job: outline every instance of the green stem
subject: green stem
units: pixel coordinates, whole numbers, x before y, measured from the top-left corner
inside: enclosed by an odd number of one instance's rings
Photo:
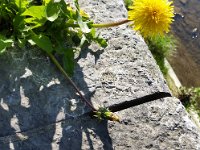
[[[92,24],[92,27],[97,28],[104,28],[117,26],[130,22],[130,20],[126,19],[123,20],[115,22],[108,23],[102,24]]]
[[[130,22],[132,20],[125,19],[120,21],[108,23],[96,24],[91,24],[88,26],[95,28],[105,28],[117,26]],[[69,27],[80,27],[78,26],[80,25],[71,23],[69,24],[68,22],[66,26]]]
[[[82,94],[78,88],[75,84],[70,78],[68,75],[57,60],[51,53],[47,53],[50,58],[60,71],[62,72],[65,77],[70,83],[77,92],[81,98],[81,100],[87,104],[93,111],[97,111],[92,105]]]

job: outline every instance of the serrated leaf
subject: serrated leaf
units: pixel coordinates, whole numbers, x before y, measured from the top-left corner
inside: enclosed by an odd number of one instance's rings
[[[45,16],[45,11],[46,7],[44,6],[33,6],[29,7],[28,9],[25,9],[27,10],[23,12],[21,16],[28,16],[39,19],[43,19]]]
[[[23,20],[30,26],[30,30],[31,29],[42,26],[46,22],[46,18],[45,15],[46,15],[45,11],[46,7],[44,6],[32,6],[27,9],[26,10],[26,11],[21,14],[21,16],[25,16],[28,17]]]
[[[100,46],[104,48],[107,47],[108,44],[107,43],[105,39],[98,37],[94,40],[100,45]]]
[[[90,33],[92,36],[92,38],[96,38],[96,30],[93,28],[92,28]]]
[[[32,37],[32,41],[39,47],[43,50],[48,53],[51,53],[53,51],[53,47],[51,42],[49,38],[49,37],[46,36],[41,34],[39,35],[33,34]]]
[[[74,0],[74,3],[77,10],[81,9],[80,8],[79,5],[78,0]]]
[[[26,0],[14,0],[15,3],[20,10],[23,10],[21,9],[26,8],[26,6],[30,3]]]
[[[44,4],[47,5],[48,5],[48,3],[52,2],[52,0],[43,0]]]
[[[51,2],[49,3],[48,4],[46,8],[46,16],[48,20],[52,22],[58,18],[60,11],[60,4],[58,3]]]

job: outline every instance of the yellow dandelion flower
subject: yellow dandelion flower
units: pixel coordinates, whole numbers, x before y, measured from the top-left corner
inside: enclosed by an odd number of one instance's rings
[[[162,35],[165,31],[167,33],[169,30],[171,22],[172,23],[174,15],[174,7],[172,6],[172,2],[170,2],[167,0],[134,0],[133,4],[134,5],[130,7],[130,11],[128,13],[128,20],[134,21],[133,22],[132,26],[133,25],[135,30],[140,32],[144,37],[150,36],[154,36],[158,34]]]

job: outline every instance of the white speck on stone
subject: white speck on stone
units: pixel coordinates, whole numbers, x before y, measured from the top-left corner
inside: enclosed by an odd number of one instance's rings
[[[22,141],[27,140],[29,137],[25,135],[22,134],[22,133],[18,133],[16,134],[18,138]]]
[[[61,107],[61,108],[58,114],[57,113],[56,121],[59,121],[65,119],[65,111],[63,107]]]
[[[16,77],[15,80],[15,82],[19,79]]]
[[[10,123],[11,127],[15,129],[16,132],[19,132],[20,130],[19,121],[16,115],[15,115],[11,118]]]
[[[0,105],[4,110],[9,111],[9,108],[7,104],[5,102],[4,104],[3,98],[1,98],[1,102]]]
[[[57,78],[55,79],[53,78],[47,85],[47,87],[49,87],[56,84],[60,84],[60,82]]]
[[[10,142],[9,140],[9,146],[10,150],[14,150],[15,148],[14,149],[14,145],[11,140]]]
[[[83,91],[81,91],[79,92],[84,96],[85,95]],[[78,95],[80,94],[77,92],[75,93]]]
[[[39,91],[41,92],[44,88],[43,84],[41,87],[40,85]]]
[[[55,128],[55,132],[53,138],[54,143],[53,141],[52,144],[53,149],[58,150],[60,149],[60,145],[55,143],[59,143],[61,140],[63,135],[62,130],[62,123],[60,122],[56,124]]]
[[[71,99],[70,102],[70,111],[75,111],[77,108],[77,103],[78,103],[75,99]]]
[[[71,126],[67,126],[65,129],[65,131],[67,131],[71,129],[73,127]]]
[[[25,69],[25,73],[19,78],[26,78],[32,75],[32,71],[30,70],[26,67]]]
[[[53,135],[53,140],[57,142],[56,143],[60,142],[61,139],[63,135],[62,130],[63,132],[62,123],[60,122],[58,123],[56,123],[54,137]],[[58,121],[66,118],[65,117],[65,116],[63,108],[62,107],[58,114],[56,118],[56,121]],[[58,149],[59,150],[59,145],[53,145],[51,146],[55,148],[53,149]]]
[[[29,108],[30,106],[29,102],[29,98],[25,96],[24,90],[22,86],[20,86],[20,90],[21,102],[21,106],[26,107],[24,108]]]

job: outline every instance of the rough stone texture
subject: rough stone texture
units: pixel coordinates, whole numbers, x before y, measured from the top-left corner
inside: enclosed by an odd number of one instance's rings
[[[120,123],[108,122],[104,121],[100,123],[99,121],[92,119],[87,116],[83,116],[75,119],[71,119],[42,127],[44,128],[37,129],[22,133],[17,136],[10,137],[5,141],[10,144],[6,145],[4,144],[0,149],[10,149],[7,147],[15,147],[15,149],[21,149],[28,150],[32,148],[44,150],[55,149],[66,150],[64,149],[77,150],[81,149],[85,150],[89,149],[122,150],[124,149],[129,150],[146,150],[150,149],[155,150],[170,150],[174,149],[187,150],[200,150],[200,139],[199,132],[194,124],[189,117],[179,100],[172,98],[165,98],[132,108],[131,108],[118,112],[118,114],[121,118],[122,122]],[[9,143],[10,138],[12,142]]]
[[[74,150],[83,149],[200,149],[200,135],[196,128],[187,115],[183,107],[178,100],[171,98],[160,100],[118,112],[118,114],[122,119],[122,123],[104,122],[99,122],[90,118],[84,114],[89,110],[81,101],[69,84],[49,60],[38,49],[29,48],[22,50],[13,49],[8,51],[5,55],[0,56],[0,142],[0,150],[7,150],[11,149],[28,150],[70,149]],[[100,30],[102,36],[108,40],[109,46],[105,49],[101,49],[97,45],[93,44],[82,54],[78,62],[73,79],[91,102],[100,105],[108,106],[140,97],[157,92],[170,92],[143,39],[125,25],[119,27]],[[101,22],[116,21],[126,17],[126,11],[122,0],[115,1],[105,0],[89,0],[85,1],[81,0],[81,4],[86,11],[93,17],[96,22]]]
[[[80,66],[84,74],[84,80],[86,81],[88,88],[92,87],[95,89],[95,93],[92,98],[92,102],[96,102],[107,106],[143,96],[157,92],[169,92],[168,88],[154,60],[142,38],[136,34],[133,30],[126,25],[121,25],[120,27],[116,27],[107,29],[103,29],[99,30],[102,36],[108,40],[108,47],[104,51],[99,57],[95,64],[95,57],[91,53],[87,54],[86,62],[84,55],[79,61]],[[92,1],[81,1],[84,10],[88,12],[95,21],[100,23],[105,22],[109,22],[118,21],[122,19],[127,17],[127,12],[124,6],[123,1],[119,1],[115,2],[107,0],[101,1]],[[96,45],[92,45],[88,48],[94,51],[100,51]]]

